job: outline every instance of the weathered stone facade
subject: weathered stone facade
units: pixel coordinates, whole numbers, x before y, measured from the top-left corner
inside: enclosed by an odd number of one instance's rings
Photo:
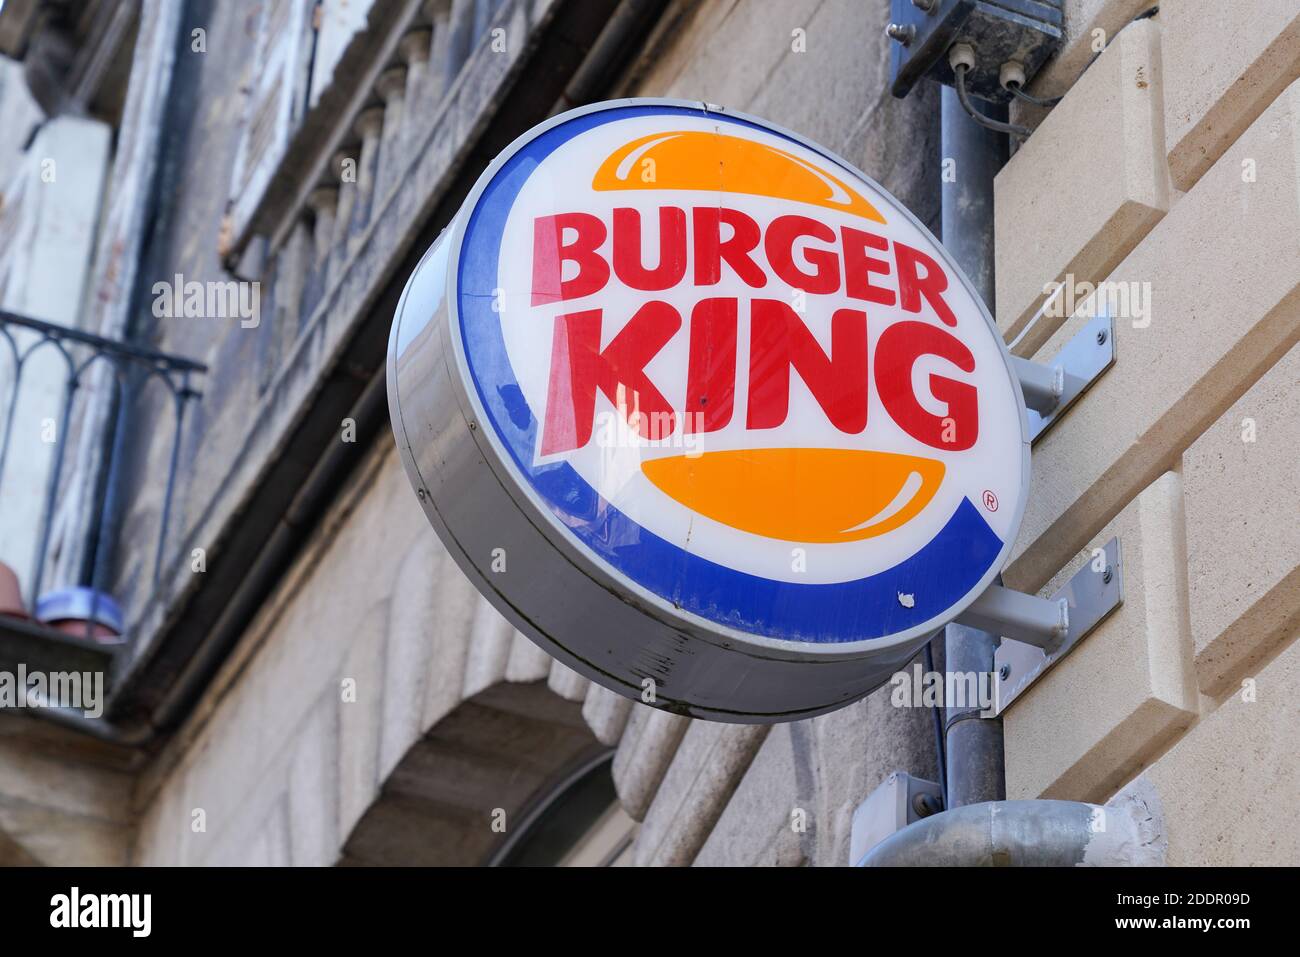
[[[894,770],[937,777],[930,711],[891,706],[888,688],[832,715],[768,728],[692,721],[617,697],[549,659],[493,611],[456,569],[413,498],[382,416],[370,420],[319,508],[301,502],[374,374],[396,287],[518,115],[536,38],[565,20],[561,0],[393,4],[347,52],[320,103],[357,126],[332,144],[330,122],[312,114],[273,183],[292,193],[233,240],[226,217],[248,61],[248,15],[235,4],[186,3],[180,31],[207,30],[203,58],[177,55],[158,187],[167,197],[142,253],[138,280],[229,278],[267,244],[263,322],[148,320],[140,339],[206,360],[212,370],[184,452],[176,556],[204,547],[212,574],[240,577],[261,552],[240,552],[250,520],[295,543],[186,711],[148,743],[104,742],[21,715],[0,715],[0,862],[176,864],[488,863],[554,788],[606,753],[622,812],[638,824],[621,862],[639,865],[848,865],[852,810]],[[1067,46],[1041,76],[1034,92],[1065,97],[1052,111],[1018,110],[1037,127],[998,176],[996,187],[997,320],[1020,355],[1049,359],[1087,317],[1038,315],[1049,282],[1145,284],[1150,317],[1116,316],[1117,363],[1034,449],[1034,488],[1006,584],[1046,595],[1115,534],[1125,554],[1124,606],[1006,712],[1007,797],[1107,801],[1131,787],[1154,787],[1164,812],[1169,864],[1300,863],[1300,830],[1288,816],[1300,772],[1295,750],[1300,566],[1295,408],[1300,376],[1300,6],[1290,0],[1253,0],[1229,18],[1210,0],[1170,0],[1150,19],[1134,0],[1069,0]],[[629,95],[701,99],[756,114],[827,145],[883,184],[937,232],[939,219],[938,92],[927,83],[902,102],[889,96],[885,0],[674,0],[596,98]],[[169,642],[218,628],[226,608],[203,605],[208,582],[178,560],[158,594],[141,593],[135,548],[160,501],[145,481],[123,516],[118,588],[133,604],[135,640],[119,670],[148,713],[190,659],[169,663]],[[136,474],[156,472],[162,447],[147,440],[170,412],[142,407]],[[358,159],[362,180],[321,185],[325,162]],[[447,35],[465,46],[463,64],[447,72]],[[452,27],[477,14],[472,45]],[[505,50],[491,50],[491,26],[504,28]]]

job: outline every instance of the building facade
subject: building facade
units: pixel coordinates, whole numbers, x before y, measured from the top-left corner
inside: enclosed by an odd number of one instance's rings
[[[419,864],[850,865],[854,809],[895,771],[938,780],[933,708],[901,706],[891,685],[822,718],[768,726],[690,720],[613,694],[547,657],[476,594],[427,524],[403,473],[386,415],[383,356],[402,285],[493,156],[523,131],[570,106],[631,95],[720,103],[773,121],[832,149],[890,190],[938,235],[945,186],[964,175],[942,152],[938,87],[892,97],[886,0],[185,0],[8,1],[0,10],[3,193],[0,224],[0,244],[0,308],[100,338],[64,341],[113,360],[86,365],[70,390],[59,366],[14,370],[1,350],[0,384],[23,383],[0,499],[1,556],[28,586],[95,585],[121,605],[125,643],[87,648],[13,625],[0,629],[0,667],[106,669],[111,689],[103,716],[13,707],[0,714],[0,862],[57,864]],[[1300,830],[1289,810],[1300,790],[1300,707],[1289,690],[1300,678],[1300,426],[1300,0],[1091,0],[1064,0],[1064,43],[1029,87],[1052,108],[1013,105],[1012,120],[1029,128],[993,181],[994,315],[1015,355],[1048,361],[1108,306],[1117,361],[1033,448],[1033,490],[1005,584],[1048,596],[1116,536],[1123,552],[1124,604],[1004,712],[1005,796],[1140,805],[1159,823],[1151,840],[1167,864],[1300,864]],[[12,325],[19,346],[49,333]],[[53,441],[32,437],[53,419]]]

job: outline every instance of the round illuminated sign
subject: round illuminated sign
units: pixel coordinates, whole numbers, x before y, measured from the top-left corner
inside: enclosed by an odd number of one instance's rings
[[[517,139],[483,174],[454,222],[418,267],[399,306],[389,350],[390,410],[406,468],[431,520],[467,575],[515,625],[565,663],[609,688],[684,714],[734,721],[791,720],[838,708],[877,687],[987,587],[1005,563],[1023,511],[1030,469],[1024,406],[1004,345],[978,296],[936,240],[889,193],[827,151],[759,120],[700,104],[628,99],[562,114]]]

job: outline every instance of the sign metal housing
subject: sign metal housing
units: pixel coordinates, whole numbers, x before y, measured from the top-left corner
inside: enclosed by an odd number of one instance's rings
[[[638,99],[604,103],[558,115],[518,139],[487,168],[453,222],[414,272],[397,310],[389,346],[389,406],[402,460],[427,516],[464,572],[513,625],[566,665],[612,690],[682,714],[739,723],[796,720],[843,707],[879,686],[987,589],[1005,564],[1019,527],[1029,486],[1029,430],[1016,370],[992,320],[969,281],[923,225],[881,187],[832,153],[764,121],[699,103]]]

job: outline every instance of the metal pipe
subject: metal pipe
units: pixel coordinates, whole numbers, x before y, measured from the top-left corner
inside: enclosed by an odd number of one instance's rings
[[[130,417],[130,402],[123,372],[119,369],[112,379],[114,384],[113,401],[116,406],[111,435],[107,443],[108,457],[101,470],[102,474],[97,494],[87,502],[87,510],[99,512],[93,540],[89,543],[85,563],[78,576],[78,582],[88,582],[93,590],[107,589],[115,555],[122,496],[125,491],[122,477]],[[86,527],[90,527],[90,514],[83,518]]]
[[[957,623],[973,628],[982,629],[1038,647],[1049,653],[1054,652],[1069,635],[1069,607],[1065,599],[1055,601],[1019,592],[997,585],[992,585],[957,617]]]
[[[0,324],[25,328],[39,333],[44,339],[75,342],[93,347],[95,351],[121,355],[142,361],[144,365],[169,370],[187,370],[206,373],[208,367],[203,363],[149,348],[117,340],[2,310],[0,310]]]
[[[551,116],[597,99],[608,86],[611,72],[627,62],[627,49],[643,40],[650,32],[665,5],[663,0],[622,0],[611,16],[566,86],[563,94],[551,110]]]
[[[57,443],[47,488],[40,536],[38,540],[29,605],[34,609],[40,595],[50,535],[54,519],[57,494],[64,460],[72,409],[78,384],[74,374],[65,386],[64,402],[56,435]]]
[[[991,309],[994,296],[993,273],[993,178],[1006,160],[1006,138],[975,123],[966,113],[952,87],[941,88],[941,148],[946,174],[942,178],[942,241]],[[1000,718],[980,718],[980,709],[947,703],[945,732],[948,808],[1005,798],[1002,722]],[[945,628],[945,670],[949,673],[992,673],[998,635],[953,623]],[[997,119],[998,107],[981,103],[982,110]]]
[[[182,439],[185,408],[187,404],[185,390],[173,394],[173,404],[174,426],[166,489],[164,494],[163,507],[159,527],[152,578],[152,585],[156,589],[159,584],[163,566],[170,520],[173,492],[178,471],[180,450]]]
[[[964,112],[953,89],[944,86],[941,91],[941,150],[946,170],[951,162],[951,174],[942,176],[942,242],[992,310],[994,299],[993,270],[994,256],[993,233],[993,179],[1007,159],[1006,137],[979,126]],[[1005,115],[1005,108],[980,102],[981,111],[990,116]]]
[[[945,702],[945,742],[947,781],[946,792],[948,809],[981,802],[1005,799],[1005,774],[1002,721],[1000,717],[982,717],[983,709],[973,702]],[[996,648],[1001,639],[995,634],[953,623],[945,628],[945,671],[949,674],[992,674]],[[956,682],[944,682],[946,687]]]
[[[861,860],[861,867],[910,866],[989,866],[993,867],[1076,866],[1162,866],[1165,860],[1161,818],[1147,803],[1132,800],[1112,807],[1057,800],[1027,801],[990,801],[953,809],[919,820],[878,844]]]
[[[1062,365],[1048,365],[1013,355],[1012,363],[1017,375],[1027,408],[1044,416],[1054,411],[1060,405],[1065,385],[1065,373]]]

